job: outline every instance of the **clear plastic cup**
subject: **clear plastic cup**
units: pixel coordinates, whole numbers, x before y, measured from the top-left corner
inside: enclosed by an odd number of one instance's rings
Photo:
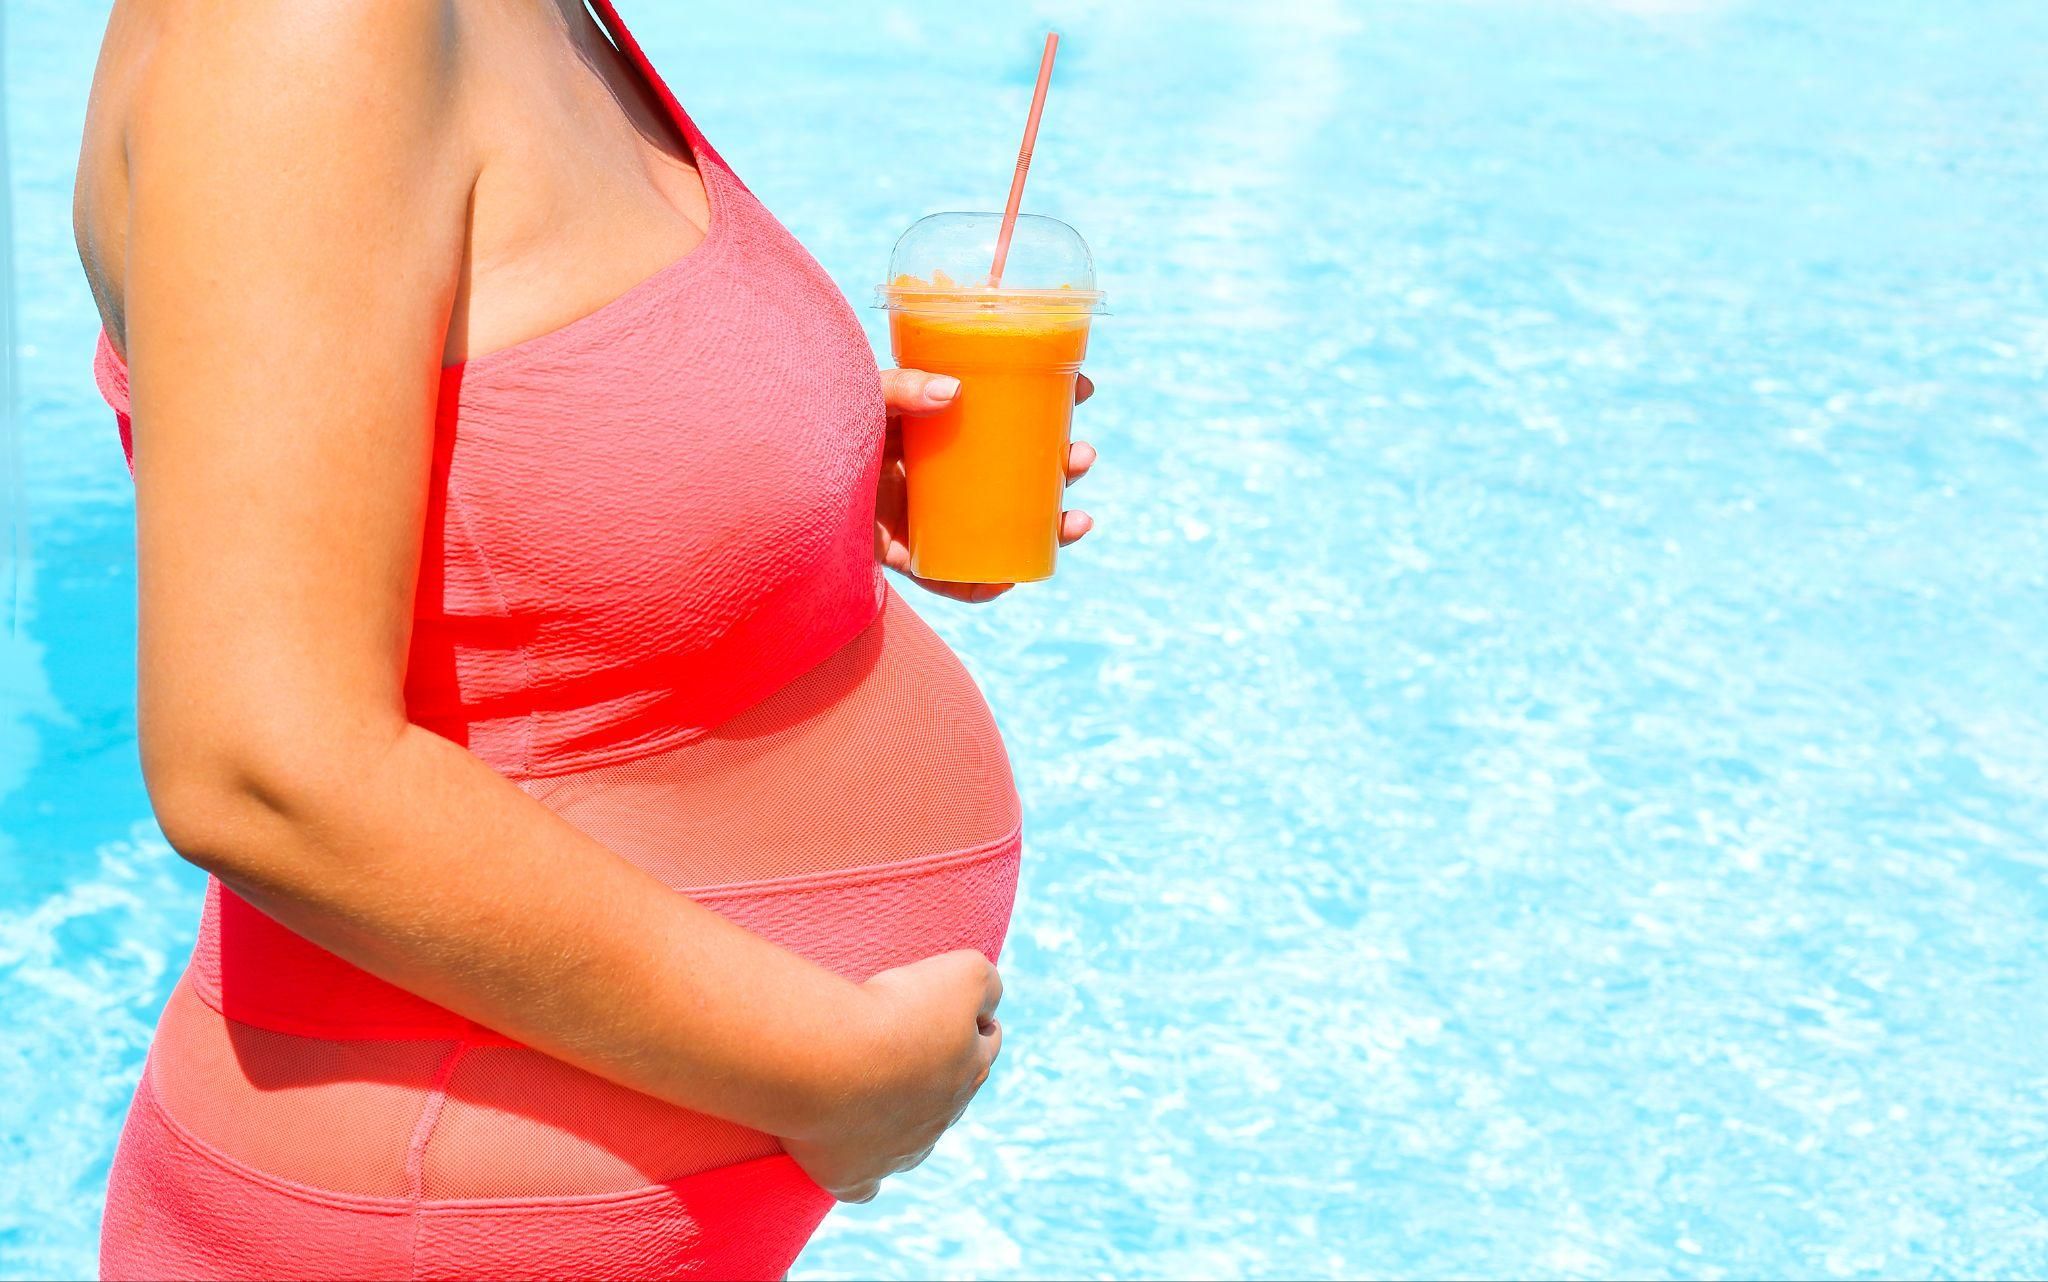
[[[1103,310],[1088,247],[1071,225],[1035,214],[1018,217],[1000,289],[987,283],[1002,215],[951,211],[925,217],[903,233],[892,255],[888,282],[878,289],[879,305],[889,310],[893,355],[899,367],[952,375],[962,382],[958,397],[942,412],[903,419],[911,572],[921,578],[972,583],[1006,583],[1047,579],[1054,573],[1075,387],[1093,316]]]

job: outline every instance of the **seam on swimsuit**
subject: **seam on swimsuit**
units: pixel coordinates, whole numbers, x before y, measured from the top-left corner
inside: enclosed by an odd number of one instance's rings
[[[683,725],[620,745],[555,757],[544,771],[534,769],[529,755],[520,774],[511,777],[514,783],[547,781],[604,767],[629,764],[676,749],[709,736],[717,726]]]
[[[474,1200],[448,1199],[420,1203],[420,1211],[426,1217],[460,1215],[516,1217],[533,1211],[630,1205],[644,1201],[669,1202],[689,1197],[688,1186],[699,1181],[724,1183],[753,1168],[786,1165],[801,1171],[787,1152],[776,1153],[710,1168],[660,1184],[617,1193],[553,1197],[478,1199]]]
[[[426,1150],[446,1104],[449,1083],[459,1063],[472,1046],[466,1038],[458,1041],[445,1055],[429,1087],[407,1147],[405,1165],[410,1221],[408,1240],[408,1277],[418,1277],[418,1250],[422,1221],[421,1207],[425,1193],[425,1166]]]
[[[551,1197],[413,1200],[406,1198],[332,1192],[277,1176],[237,1159],[189,1131],[159,1100],[153,1087],[139,1091],[135,1104],[147,1107],[173,1140],[195,1157],[235,1178],[324,1209],[380,1215],[428,1215],[461,1213],[516,1214],[522,1211],[624,1206],[643,1201],[665,1201],[674,1198],[685,1185],[704,1176],[721,1176],[759,1164],[794,1162],[787,1154],[779,1153],[710,1169],[664,1183],[608,1193]]]
[[[447,492],[447,506],[460,523],[463,535],[474,552],[502,616],[511,617],[512,610],[501,579],[484,547],[483,542],[476,536],[467,507],[453,475],[451,463]],[[522,775],[530,774],[539,713],[538,709],[531,709],[523,720],[523,740],[520,753]],[[517,649],[526,688],[538,688],[530,645],[522,643]],[[460,418],[459,397],[455,417]]]
[[[804,893],[921,878],[1009,853],[1012,849],[1021,848],[1021,822],[1001,836],[962,848],[890,862],[801,875],[685,888],[677,892],[703,905],[736,898],[759,899],[790,893]]]

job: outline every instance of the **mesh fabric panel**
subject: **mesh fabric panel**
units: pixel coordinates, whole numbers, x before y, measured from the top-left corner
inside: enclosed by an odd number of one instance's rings
[[[335,1192],[372,1196],[408,1196],[413,1190],[407,1167],[410,1143],[439,1070],[456,1044],[424,1041],[335,1041],[268,1031],[225,1018],[193,993],[189,980],[177,985],[160,1022],[148,1067],[152,1089],[165,1112],[189,1133],[233,1159],[273,1175]]]
[[[422,1167],[424,1196],[434,1199],[561,1196],[629,1190],[780,1152],[779,1144],[762,1133],[670,1105],[589,1074],[535,1051],[487,1046],[467,1051],[456,1064]]]

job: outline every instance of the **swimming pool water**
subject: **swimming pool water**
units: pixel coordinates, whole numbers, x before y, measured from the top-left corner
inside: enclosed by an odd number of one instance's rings
[[[2048,1273],[2048,470],[2041,423],[2048,404],[2048,9],[2028,0],[1766,4],[1719,0],[1025,3],[998,16],[947,4],[666,6],[622,5],[720,150],[863,303],[896,231],[922,213],[999,201],[1044,28],[1066,36],[1026,206],[1074,222],[1092,241],[1113,306],[1089,362],[1103,390],[1079,417],[1104,460],[1076,494],[1101,524],[1052,581],[981,609],[917,600],[982,680],[1008,736],[1029,813],[1026,883],[1005,965],[1007,1052],[993,1085],[926,1167],[830,1221],[796,1276],[1932,1276]],[[66,238],[69,171],[103,3],[7,0],[20,367],[36,613],[0,666],[0,1275],[86,1274],[106,1161],[152,1020],[188,948],[201,884],[155,837],[133,761],[131,507],[111,423],[89,386],[93,315]]]

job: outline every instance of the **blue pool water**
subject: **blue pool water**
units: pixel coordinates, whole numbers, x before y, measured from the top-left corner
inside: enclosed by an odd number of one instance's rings
[[[897,229],[922,213],[998,201],[1043,29],[1066,34],[1030,199],[1091,237],[1115,308],[1090,360],[1103,391],[1081,416],[1104,461],[1079,492],[1101,525],[1052,582],[981,609],[918,601],[982,679],[1009,738],[1028,809],[1029,865],[1006,967],[1009,1044],[996,1082],[926,1167],[829,1223],[797,1276],[2041,1276],[2048,1264],[2048,471],[2048,7],[2034,1],[1300,0],[1278,6],[1038,0],[1002,12],[949,4],[622,5],[714,140],[852,293],[865,294]],[[66,238],[69,169],[102,10],[80,0],[7,0],[20,373],[35,612],[0,666],[0,1275],[87,1273],[108,1152],[153,1019],[189,944],[201,885],[152,830],[134,759],[131,508],[111,424],[88,383],[93,315]]]

